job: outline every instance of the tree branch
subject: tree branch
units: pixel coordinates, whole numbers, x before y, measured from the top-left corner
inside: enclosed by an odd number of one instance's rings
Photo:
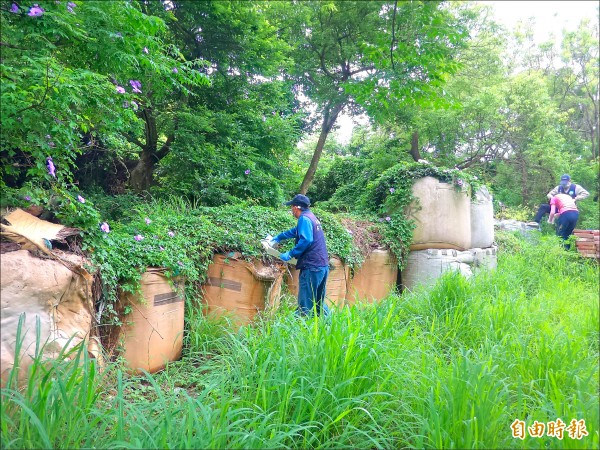
[[[27,110],[36,108],[41,106],[44,102],[50,87],[49,82],[49,64],[46,68],[46,88],[43,95],[41,99],[37,104],[33,104],[27,107],[23,108],[19,110],[14,113],[15,116],[18,115]]]
[[[395,65],[393,57],[393,50],[395,43],[396,40],[395,35],[395,23],[397,11],[397,0],[394,3],[394,8],[392,20],[392,36],[390,46],[390,57],[392,69],[395,69]]]
[[[19,50],[28,51],[29,49],[24,48],[5,42],[0,41],[0,46],[4,46],[10,48]]]
[[[122,136],[127,139],[127,141],[138,146],[143,149],[145,147],[143,143],[136,138],[132,136],[127,133],[121,133]]]

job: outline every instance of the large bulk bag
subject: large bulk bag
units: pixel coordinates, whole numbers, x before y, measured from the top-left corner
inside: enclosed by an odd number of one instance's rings
[[[474,266],[480,268],[484,268],[489,270],[497,268],[497,246],[492,246],[487,248],[475,248],[468,250],[473,254],[474,260]]]
[[[344,304],[346,296],[350,273],[349,267],[342,262],[342,260],[336,257],[330,257],[329,264],[330,269],[329,272],[326,287],[326,297],[329,304],[337,305],[340,306]]]
[[[470,199],[466,192],[458,192],[453,185],[441,182],[434,177],[424,177],[415,182],[412,189],[413,194],[418,200],[418,204],[412,204],[409,216],[416,222],[416,227],[413,233],[413,242],[410,247],[411,250],[433,249],[435,248],[464,250],[471,247],[471,215]]]
[[[39,319],[40,346],[45,345],[42,355],[43,359],[55,359],[62,349],[68,350],[82,343],[91,351],[92,347],[98,347],[94,338],[90,338],[94,311],[91,292],[93,277],[83,269],[84,259],[71,254],[58,251],[53,252],[56,258],[41,258],[34,256],[27,250],[18,250],[2,254],[0,261],[1,341],[1,358],[0,365],[2,385],[5,385],[10,370],[13,366],[17,349],[17,330],[20,316],[25,315],[20,337],[22,341],[19,357],[19,380],[25,380],[36,351],[36,324]]]
[[[299,287],[299,276],[300,270],[296,269],[289,265],[284,275],[284,283],[287,287],[289,293],[297,298]]]
[[[123,318],[123,324],[118,330],[118,335],[124,350],[122,354],[127,367],[136,371],[144,370],[153,373],[164,368],[168,362],[180,359],[182,350],[184,325],[184,300],[182,280],[174,280],[172,285],[164,274],[163,268],[147,268],[141,279],[140,293],[135,294],[127,293],[120,294],[119,307],[121,311],[127,306],[132,311]]]
[[[338,257],[330,257],[329,262],[329,272],[326,287],[326,296],[329,305],[334,304],[339,305],[343,305],[346,297],[350,273],[349,267],[344,264]],[[299,277],[300,270],[289,267],[289,273],[285,273],[285,282],[290,293],[297,297],[298,293]]]
[[[494,220],[492,196],[484,185],[475,193],[475,197],[471,203],[471,248],[487,248],[492,246],[494,239]]]
[[[396,285],[398,270],[397,262],[389,250],[375,249],[368,256],[364,262],[354,273],[350,281],[346,298],[349,304],[353,304],[357,301],[365,301],[370,302],[380,300],[388,296]]]
[[[427,249],[425,250],[413,251],[409,252],[405,266],[401,273],[401,283],[404,289],[413,289],[418,286],[432,284],[447,271],[458,271],[465,276],[471,276],[472,272],[469,264],[473,264],[474,258],[470,252],[460,252],[450,249]]]
[[[203,299],[207,307],[206,313],[220,315],[229,313],[238,325],[244,325],[250,323],[258,313],[276,305],[279,300],[283,275],[280,265],[268,266],[258,259],[251,262],[246,261],[237,254],[226,255],[216,254],[208,269],[208,278],[203,287]]]

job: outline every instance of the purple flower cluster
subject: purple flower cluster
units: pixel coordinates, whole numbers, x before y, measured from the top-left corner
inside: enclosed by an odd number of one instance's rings
[[[116,87],[116,91],[121,94],[124,94],[126,92],[124,88],[120,86],[117,85]]]
[[[53,163],[52,157],[47,157],[47,166],[49,174],[53,177],[56,178],[56,169]]]
[[[11,6],[10,11],[12,13],[17,13],[19,12],[19,8],[17,4],[15,3],[14,2]]]
[[[395,192],[395,188],[391,187],[393,188],[389,188],[389,192],[392,194]]]
[[[139,234],[135,236],[134,235],[134,239],[139,242],[140,240],[141,242],[144,238],[145,237]]]
[[[68,2],[67,6],[67,10],[71,13],[74,13],[73,7],[74,9],[77,5],[73,2]]]
[[[80,195],[78,195],[78,197],[77,197],[79,202],[84,203],[85,203],[85,198]]]
[[[141,82],[138,80],[129,80],[130,85],[132,86],[134,94],[135,93],[142,93],[141,88]]]
[[[28,13],[28,16],[33,17],[38,17],[44,14],[45,10],[42,8],[37,5],[39,4],[34,4],[30,9]]]
[[[248,169],[244,171],[245,175],[249,175],[250,174],[250,170]]]
[[[100,228],[103,232],[108,233],[110,232],[110,229],[108,223],[104,222],[100,225]]]

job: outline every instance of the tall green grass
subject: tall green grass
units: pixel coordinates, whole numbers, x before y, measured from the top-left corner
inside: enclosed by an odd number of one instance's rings
[[[289,309],[249,327],[237,330],[224,323],[207,321],[197,309],[187,308],[184,358],[157,374],[134,377],[123,373],[118,367],[107,367],[102,371],[82,353],[72,360],[34,369],[25,391],[13,385],[2,390],[2,447],[109,448],[351,448],[599,448],[598,355],[598,266],[563,250],[554,236],[531,241],[514,241],[516,245],[500,253],[497,271],[481,271],[469,280],[450,273],[433,286],[400,296],[392,295],[380,304],[338,309],[327,319],[297,319]],[[513,439],[510,426],[515,419],[546,422],[559,418],[568,425],[571,419],[585,419],[589,436],[579,439],[549,437]]]

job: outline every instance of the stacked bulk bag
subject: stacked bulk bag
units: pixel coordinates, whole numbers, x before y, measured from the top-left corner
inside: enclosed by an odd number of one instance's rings
[[[497,246],[493,245],[493,246],[485,248],[474,248],[469,250],[473,255],[474,262],[473,263],[474,267],[480,268],[484,268],[489,270],[496,269],[497,265]]]
[[[401,272],[401,280],[403,288],[411,290],[420,285],[428,285],[432,284],[447,271],[459,271],[463,276],[468,277],[472,275],[475,268],[496,269],[497,247],[492,247],[484,249],[478,248],[470,249],[466,251],[459,251],[451,249],[429,249],[410,252],[407,258],[405,269]]]
[[[259,260],[249,262],[241,258],[240,253],[232,253],[227,255],[219,254],[214,255],[212,263],[209,265],[207,282],[203,285],[203,300],[206,306],[206,314],[231,315],[236,325],[244,325],[250,323],[258,313],[276,304],[279,300],[283,275],[282,265],[267,265]]]
[[[471,276],[473,267],[478,267],[491,269],[496,267],[496,249],[493,245],[494,241],[494,223],[492,198],[487,188],[483,187],[476,192],[472,202],[466,191],[457,191],[453,185],[442,182],[432,177],[425,177],[415,182],[412,193],[418,200],[418,205],[411,205],[411,217],[415,220],[416,226],[413,235],[413,242],[404,268],[401,274],[401,285],[405,288],[412,289],[419,285],[430,284],[447,271],[458,271],[466,276]]]
[[[453,185],[442,182],[433,177],[425,177],[416,181],[413,186],[413,194],[418,200],[418,204],[413,203],[410,208],[409,217],[415,221],[416,227],[413,232],[413,241],[409,250],[419,250],[431,248],[447,248],[461,250],[467,250],[471,245],[471,212],[470,199],[467,193],[456,190]]]
[[[350,280],[346,297],[348,304],[353,304],[360,300],[364,300],[368,302],[378,301],[388,296],[391,291],[395,288],[398,274],[398,265],[396,260],[389,250],[381,249],[376,249],[371,251],[361,266],[355,270]]]
[[[458,271],[465,276],[470,276],[472,272],[467,262],[472,257],[470,254],[466,257],[461,254],[460,259],[457,250],[445,249],[427,249],[425,250],[411,251],[408,256],[405,267],[401,274],[402,284],[405,289],[413,289],[420,285],[432,284],[438,278],[447,271],[453,270]]]
[[[132,311],[123,317],[123,325],[114,329],[122,351],[121,355],[124,359],[127,367],[137,372],[143,370],[153,373],[164,368],[168,362],[180,360],[183,344],[184,318],[185,307],[183,281],[176,279],[171,283],[164,274],[164,270],[159,268],[147,268],[140,281],[140,294],[121,293],[118,308],[121,312],[126,308]]]
[[[470,248],[487,248],[492,246],[494,241],[494,219],[492,197],[487,188],[483,185],[476,193],[470,204],[471,238]]]

